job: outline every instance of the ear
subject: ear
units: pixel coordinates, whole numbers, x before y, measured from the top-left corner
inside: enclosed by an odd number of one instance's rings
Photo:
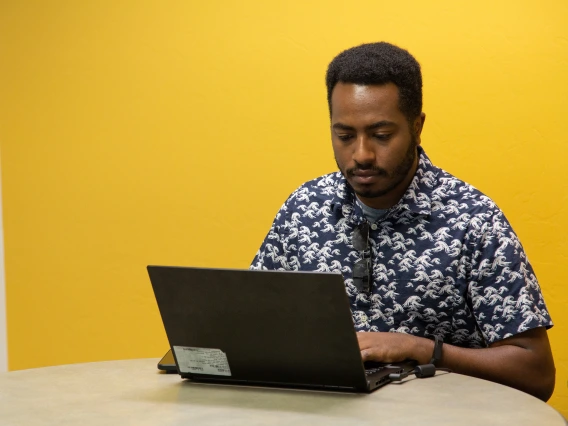
[[[421,133],[424,126],[425,120],[426,117],[424,112],[422,112],[419,117],[416,118],[414,122],[414,127],[413,129],[416,136],[417,144],[420,145],[421,141]]]

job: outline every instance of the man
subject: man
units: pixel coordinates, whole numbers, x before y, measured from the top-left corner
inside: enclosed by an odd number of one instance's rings
[[[547,401],[554,389],[555,369],[546,330],[552,326],[537,280],[520,243],[507,220],[493,201],[474,188],[433,165],[420,146],[425,115],[422,111],[422,80],[419,63],[406,51],[385,42],[362,45],[342,52],[329,65],[326,78],[333,151],[340,172],[332,173],[303,184],[284,203],[251,266],[255,269],[329,271],[343,274],[363,359],[390,363],[412,358],[422,364],[428,363],[435,352],[442,355],[435,365],[457,372],[508,385]]]

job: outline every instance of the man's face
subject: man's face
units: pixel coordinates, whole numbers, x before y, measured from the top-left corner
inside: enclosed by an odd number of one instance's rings
[[[363,203],[374,208],[389,208],[396,204],[405,192],[415,173],[418,161],[416,148],[420,141],[420,134],[424,120],[424,113],[410,126],[406,117],[399,109],[398,87],[391,83],[383,85],[360,85],[340,82],[333,89],[331,100],[332,113],[331,119],[332,144],[338,167]]]

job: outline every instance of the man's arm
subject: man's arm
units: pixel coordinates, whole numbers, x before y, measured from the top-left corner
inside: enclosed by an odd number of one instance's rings
[[[454,372],[500,383],[528,393],[544,401],[549,399],[554,389],[555,379],[555,368],[546,329],[539,327],[490,344],[488,348],[478,349],[463,348],[444,343],[442,359],[437,366],[449,368]],[[395,362],[413,358],[420,364],[429,363],[433,352],[434,342],[426,338],[400,333],[363,332],[357,333],[362,356],[364,361]]]

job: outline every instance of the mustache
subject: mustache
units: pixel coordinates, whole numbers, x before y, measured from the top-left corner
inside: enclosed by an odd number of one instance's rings
[[[378,167],[370,165],[369,166],[361,165],[357,165],[357,166],[346,170],[345,173],[349,176],[354,176],[355,172],[362,171],[370,171],[380,176],[388,176],[388,172],[385,169]]]

